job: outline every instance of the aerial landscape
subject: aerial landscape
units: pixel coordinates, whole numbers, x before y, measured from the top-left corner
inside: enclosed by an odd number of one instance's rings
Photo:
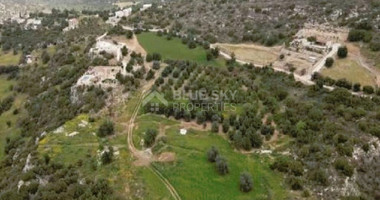
[[[120,199],[165,200],[252,200],[380,200],[380,0],[36,0],[0,0],[0,200]]]

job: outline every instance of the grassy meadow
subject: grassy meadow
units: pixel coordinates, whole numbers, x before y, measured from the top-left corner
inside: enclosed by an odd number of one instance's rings
[[[16,65],[18,64],[20,60],[21,55],[20,51],[18,54],[14,55],[13,52],[14,51],[4,52],[1,50],[0,51],[0,66],[12,65]]]
[[[283,185],[282,175],[269,169],[269,164],[271,160],[270,156],[251,154],[245,155],[237,152],[233,149],[227,140],[220,135],[205,131],[197,131],[190,129],[185,136],[179,134],[180,123],[156,115],[149,114],[140,116],[138,121],[142,122],[147,121],[152,123],[138,123],[138,129],[143,130],[150,127],[157,127],[157,124],[165,123],[164,132],[168,142],[153,148],[155,152],[169,151],[176,153],[176,161],[173,163],[155,163],[152,165],[163,174],[175,188],[179,194],[184,199],[267,199],[285,199],[289,196]],[[217,174],[214,163],[207,162],[206,153],[211,146],[216,146],[219,150],[222,156],[226,158],[229,165],[230,173],[224,176]],[[253,191],[246,193],[239,192],[239,183],[240,173],[245,171],[249,172],[252,176],[254,182]],[[168,121],[172,121],[170,126]]]
[[[148,32],[144,32],[137,35],[138,40],[142,47],[149,53],[160,53],[163,59],[183,60],[187,60],[197,62],[201,64],[204,64],[218,66],[224,66],[226,62],[222,59],[218,59],[210,61],[207,61],[206,56],[206,50],[202,47],[198,45],[195,49],[189,49],[188,46],[182,43],[181,39],[174,37],[170,40],[167,40],[165,36],[159,36],[155,33]]]

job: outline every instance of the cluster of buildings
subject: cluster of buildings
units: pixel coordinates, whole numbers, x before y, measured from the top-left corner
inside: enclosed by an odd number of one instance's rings
[[[124,17],[127,17],[131,15],[132,13],[132,7],[129,7],[122,10],[117,11],[114,13],[110,13],[110,16],[109,19],[105,22],[114,26],[116,26],[120,20]],[[144,11],[152,7],[152,4],[143,4],[141,8],[140,7],[140,11]]]
[[[114,26],[116,26],[120,20],[124,17],[127,17],[131,15],[132,13],[132,8],[130,7],[123,10],[117,11],[112,15],[114,16],[109,17],[109,19],[105,22]]]

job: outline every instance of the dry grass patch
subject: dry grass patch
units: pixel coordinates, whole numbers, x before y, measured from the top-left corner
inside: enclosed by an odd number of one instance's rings
[[[6,65],[17,65],[19,63],[21,55],[21,53],[17,53],[15,56],[12,51],[6,52],[0,51],[0,66],[3,65],[3,66]]]
[[[134,2],[117,2],[112,4],[119,7],[119,8],[123,8],[131,6],[135,5],[134,4]]]
[[[352,59],[348,58],[346,59],[336,59],[334,64],[333,67],[329,68],[324,68],[322,71],[322,75],[327,76],[334,79],[338,79],[345,78],[353,83],[359,83],[362,85],[368,85],[375,86],[376,84],[374,75],[366,69],[364,67],[360,66],[358,62]]]
[[[234,53],[237,59],[256,64],[261,65],[266,65],[272,63],[277,60],[280,54],[281,47],[277,46],[278,47],[266,47],[258,45],[252,44],[216,44],[222,51],[227,53],[229,54]]]

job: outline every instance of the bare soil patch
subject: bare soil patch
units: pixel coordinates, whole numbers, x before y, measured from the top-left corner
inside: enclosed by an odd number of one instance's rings
[[[234,53],[237,59],[240,60],[260,65],[267,65],[274,62],[279,58],[280,52],[282,48],[281,46],[271,47],[267,47],[259,45],[253,44],[233,44],[221,43],[217,43],[216,46],[220,48],[223,52],[230,54]]]
[[[157,157],[156,161],[161,162],[172,162],[176,160],[176,154],[173,152],[164,152],[159,155]]]
[[[135,51],[137,53],[141,53],[144,57],[147,54],[145,50],[139,43],[136,36],[134,34],[133,37],[130,39],[128,39],[124,36],[113,36],[112,39],[120,43],[124,43],[126,44],[128,49],[132,51]]]
[[[199,131],[210,131],[211,129],[211,123],[209,122],[206,123],[206,126],[203,125],[205,124],[199,124],[194,121],[187,122],[183,120],[181,120],[181,127],[188,130],[191,129],[193,129]]]

